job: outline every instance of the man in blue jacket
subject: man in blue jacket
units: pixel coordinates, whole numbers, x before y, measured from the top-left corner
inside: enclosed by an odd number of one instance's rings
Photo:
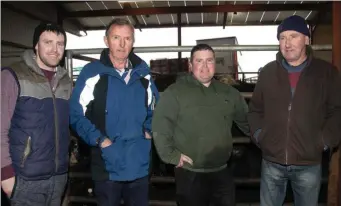
[[[95,61],[86,65],[81,72],[77,80],[70,102],[70,123],[72,127],[85,142],[92,147],[92,160],[91,165],[92,175],[95,185],[95,193],[99,205],[118,206],[122,197],[126,205],[148,206],[148,177],[151,142],[151,119],[155,104],[158,98],[158,93],[150,74],[148,65],[132,52],[134,40],[134,27],[125,19],[114,19],[107,28],[104,39],[105,43],[108,48],[103,50],[99,61]]]

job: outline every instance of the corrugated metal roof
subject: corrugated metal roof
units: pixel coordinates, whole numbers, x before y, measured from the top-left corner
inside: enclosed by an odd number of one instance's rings
[[[194,13],[186,13],[186,8],[194,6],[203,7],[209,6],[230,4],[237,5],[250,5],[254,4],[259,5],[274,4],[278,5],[285,4],[292,5],[292,10],[278,11],[259,11],[239,12],[226,12],[226,26],[233,25],[275,25],[280,23],[285,18],[294,14],[299,15],[306,19],[308,21],[312,21],[316,16],[319,11],[317,10],[302,10],[302,8],[298,11],[295,10],[296,5],[301,4],[306,5],[319,4],[323,5],[323,2],[313,1],[234,1],[95,1],[85,1],[83,2],[63,2],[63,7],[70,13],[81,11],[93,12],[94,11],[102,11],[116,9],[126,9],[128,5],[131,9],[176,7],[181,8],[181,22],[182,26],[223,26],[224,22],[224,12]],[[176,27],[178,24],[178,19],[177,14],[172,13],[162,14],[152,14],[136,15],[137,23],[134,19],[134,15],[120,16],[100,16],[100,14],[95,17],[76,17],[86,30],[99,29],[104,29],[113,18],[126,18],[138,28],[139,24],[141,28],[170,27]]]

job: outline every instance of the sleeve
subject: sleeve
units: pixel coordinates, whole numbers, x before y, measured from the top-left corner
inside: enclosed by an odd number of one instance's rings
[[[161,159],[166,163],[177,165],[179,162],[181,156],[181,152],[176,149],[174,143],[173,136],[179,110],[179,106],[175,96],[170,89],[167,89],[161,96],[159,101],[154,112],[154,116],[152,122],[153,138],[156,149]]]
[[[152,129],[151,127],[153,114],[155,107],[159,99],[159,94],[154,82],[151,78],[150,80],[151,85],[152,97],[151,104],[148,106],[147,111],[147,117],[145,122],[144,123],[144,128],[151,136],[152,134]]]
[[[250,127],[251,136],[251,140],[255,142],[256,143],[258,143],[257,139],[259,134],[261,131],[263,122],[264,110],[263,96],[262,85],[262,72],[260,72],[258,79],[258,81],[253,92],[253,94],[249,104],[248,120]]]
[[[103,137],[102,133],[96,127],[85,115],[87,105],[93,100],[93,93],[94,87],[99,78],[99,75],[91,78],[87,78],[86,73],[88,68],[85,66],[80,73],[79,77],[78,77],[70,99],[70,126],[85,142],[91,146],[96,146],[96,142],[98,138]]]
[[[8,179],[15,176],[14,170],[12,166],[12,162],[9,151],[9,138],[8,133],[10,126],[12,117],[14,112],[17,99],[19,90],[18,84],[16,79],[13,75],[9,70],[2,70],[1,73],[1,181]]]
[[[236,98],[238,98],[237,103],[235,109],[234,117],[234,121],[240,129],[245,135],[250,136],[250,130],[247,118],[248,110],[248,106],[245,100],[240,94],[238,91],[239,96]]]
[[[334,66],[332,71],[331,74],[328,87],[327,106],[327,112],[325,122],[322,133],[323,135],[323,139],[326,146],[332,149],[336,147],[340,144],[341,134],[340,136],[341,130],[341,97],[340,93],[341,89],[341,78],[340,74]]]

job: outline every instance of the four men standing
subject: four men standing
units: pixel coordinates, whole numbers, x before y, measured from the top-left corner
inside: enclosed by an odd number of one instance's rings
[[[71,81],[66,72],[59,64],[63,56],[66,43],[66,32],[55,24],[43,23],[36,28],[33,41],[34,51],[25,51],[22,61],[2,70],[1,74],[2,84],[1,92],[2,188],[11,199],[12,205],[59,205],[67,179],[69,135],[69,115],[66,111],[70,110],[70,125],[91,148],[91,168],[98,205],[117,206],[122,197],[127,205],[148,205],[148,181],[149,163],[152,135],[160,158],[165,162],[176,166],[175,172],[177,201],[181,205],[234,205],[234,190],[232,173],[229,163],[232,147],[231,127],[233,120],[245,134],[249,136],[249,124],[253,140],[262,150],[261,206],[283,205],[288,180],[293,187],[295,206],[317,205],[321,176],[321,158],[323,150],[331,150],[340,144],[341,112],[340,77],[336,69],[328,63],[313,57],[309,42],[309,31],[305,22],[300,16],[290,16],[277,28],[280,47],[276,60],[263,67],[250,104],[249,112],[246,102],[236,89],[214,80],[215,66],[215,53],[210,46],[201,43],[192,48],[189,66],[190,74],[181,77],[166,90],[158,103],[159,96],[146,63],[132,52],[134,41],[134,27],[126,20],[114,19],[106,29],[104,41],[108,48],[102,51],[100,60],[87,64],[80,73],[70,100],[70,109],[68,101],[71,91]],[[156,108],[152,122],[152,116],[157,102]]]

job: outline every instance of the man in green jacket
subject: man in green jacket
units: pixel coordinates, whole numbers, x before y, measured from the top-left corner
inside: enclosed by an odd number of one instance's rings
[[[158,154],[163,161],[170,164],[176,165],[175,173],[177,200],[178,204],[188,206],[207,206],[211,204],[218,206],[225,206],[234,205],[234,188],[232,178],[232,173],[227,163],[228,163],[232,149],[232,141],[231,128],[234,120],[238,126],[245,134],[249,133],[247,118],[248,107],[245,101],[238,91],[231,86],[221,83],[213,78],[215,71],[215,53],[209,45],[203,44],[194,46],[191,52],[191,60],[189,66],[191,74],[180,78],[164,92],[155,110],[152,126],[154,141]]]

